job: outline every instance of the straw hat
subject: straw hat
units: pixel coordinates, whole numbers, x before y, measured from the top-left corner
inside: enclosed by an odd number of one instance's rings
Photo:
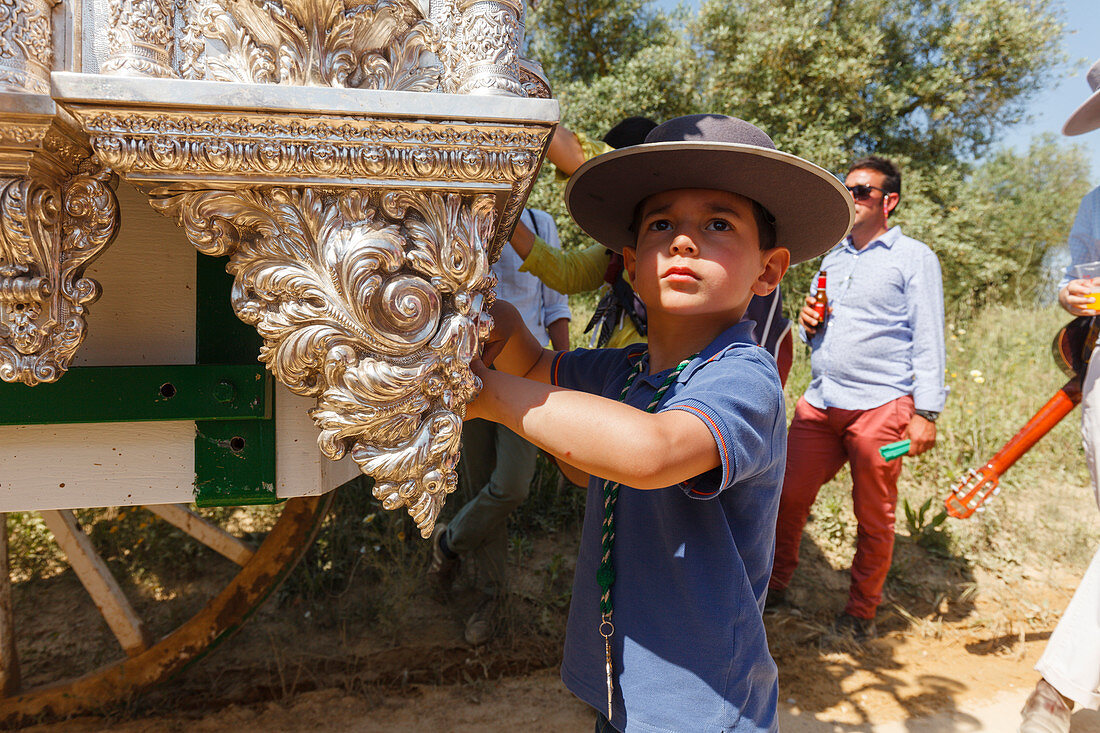
[[[1062,130],[1064,135],[1071,136],[1082,134],[1100,127],[1100,60],[1092,65],[1087,73],[1086,78],[1093,92],[1089,98],[1074,111],[1066,122]]]
[[[841,181],[822,168],[796,156],[778,150],[766,132],[743,120],[723,115],[707,114],[674,118],[652,130],[643,144],[612,151],[589,160],[572,175],[565,193],[570,214],[587,234],[614,251],[634,245],[635,235],[630,229],[637,204],[651,195],[672,189],[701,188],[724,190],[741,195],[760,203],[774,218],[777,244],[790,250],[793,263],[805,261],[825,252],[846,236],[854,220],[853,200]]]

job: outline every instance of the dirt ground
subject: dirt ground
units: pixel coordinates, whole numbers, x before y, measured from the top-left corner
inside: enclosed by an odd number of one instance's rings
[[[451,656],[469,669],[469,681],[442,685],[423,683],[364,685],[354,683],[359,675],[367,675],[373,666],[368,656],[358,658],[358,672],[346,667],[343,676],[325,676],[316,664],[307,668],[308,659],[284,660],[286,667],[318,681],[315,690],[301,678],[283,682],[302,691],[283,694],[264,685],[250,688],[242,682],[242,659],[230,648],[204,661],[203,677],[216,684],[214,695],[199,700],[178,689],[169,698],[103,717],[87,716],[27,729],[43,733],[71,733],[109,730],[121,733],[150,733],[154,731],[236,731],[240,733],[269,733],[273,731],[378,731],[435,730],[460,732],[508,730],[518,726],[547,731],[589,731],[593,713],[564,690],[553,667],[514,674],[488,672],[501,649],[466,650],[454,639],[438,638],[425,641],[423,647],[395,650],[389,661],[426,666],[433,655]],[[1008,692],[1024,695],[1036,678],[1031,668],[1041,651],[1048,632],[1025,632],[994,635],[969,631],[966,623],[940,623],[932,635],[895,629],[864,645],[829,637],[814,625],[786,613],[768,618],[781,676],[780,700],[785,730],[872,730],[880,724],[954,713],[956,719]],[[1074,733],[1100,729],[1093,719],[1074,726]],[[966,725],[958,730],[982,730]],[[265,677],[259,666],[251,671]]]
[[[462,621],[477,599],[467,590],[445,605],[417,587],[406,600],[367,624],[357,612],[371,601],[371,587],[355,587],[326,607],[270,601],[240,633],[172,681],[117,708],[64,721],[45,722],[26,729],[40,733],[190,731],[401,731],[592,730],[593,713],[566,691],[556,675],[564,605],[546,606],[547,566],[561,562],[561,552],[574,538],[564,537],[535,548],[523,568],[515,568],[516,585],[508,622],[498,637],[483,647],[471,648],[462,641]],[[1015,730],[1019,703],[1036,681],[1033,665],[1078,580],[1075,573],[1055,568],[1021,568],[1006,579],[956,561],[940,561],[899,537],[892,581],[878,620],[880,637],[862,644],[831,634],[830,623],[846,596],[847,574],[805,545],[803,567],[790,590],[791,607],[766,616],[772,652],[779,667],[782,730],[788,731],[884,731],[951,730]],[[1004,700],[1004,722],[982,727],[974,711]],[[1075,719],[1074,733],[1100,730],[1100,719],[1086,712]],[[573,568],[555,566],[553,594],[566,587]],[[920,728],[917,720],[948,721]],[[58,592],[65,598],[64,578],[57,580]]]

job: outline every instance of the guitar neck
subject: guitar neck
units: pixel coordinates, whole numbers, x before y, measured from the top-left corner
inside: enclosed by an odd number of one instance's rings
[[[1075,378],[1070,380],[1060,389],[1033,416],[993,457],[986,465],[989,471],[998,476],[1002,474],[1043,437],[1071,411],[1080,403],[1082,395],[1080,382]]]

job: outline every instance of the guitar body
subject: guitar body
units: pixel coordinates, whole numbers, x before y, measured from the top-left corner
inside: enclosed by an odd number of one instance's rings
[[[1060,369],[1070,377],[1075,377],[1083,381],[1089,360],[1097,339],[1097,333],[1100,328],[1099,317],[1080,316],[1075,318],[1060,329],[1052,341],[1052,357]]]

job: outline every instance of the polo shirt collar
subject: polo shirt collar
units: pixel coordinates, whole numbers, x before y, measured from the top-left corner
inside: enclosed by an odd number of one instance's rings
[[[863,251],[880,244],[890,250],[902,235],[901,230],[899,225],[895,225],[889,229],[880,237],[872,241],[865,247]],[[845,247],[852,251],[856,251],[853,244],[851,235],[848,235],[844,241]]]
[[[711,360],[716,358],[729,349],[736,346],[747,346],[758,347],[753,336],[753,321],[743,319],[722,332],[697,354],[678,377],[677,382],[685,382],[693,372]],[[641,374],[640,378],[654,385],[661,384],[671,369],[653,374]]]

